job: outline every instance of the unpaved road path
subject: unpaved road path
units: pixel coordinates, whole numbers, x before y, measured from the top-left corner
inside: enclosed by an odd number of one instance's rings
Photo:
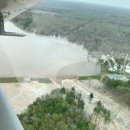
[[[111,111],[111,119],[112,119],[110,123],[99,126],[100,130],[130,130],[130,110],[112,100],[112,98],[110,96],[106,95],[105,94],[102,87],[104,86],[98,82],[100,81],[95,80],[91,81],[92,82],[88,81],[83,82],[70,80],[65,80],[63,81],[62,82],[62,86],[67,87],[65,88],[70,88],[75,87],[76,91],[81,93],[85,103],[85,109],[88,114],[92,114],[93,113],[93,109],[96,105],[97,101],[99,101],[99,100],[104,104],[105,108],[106,108]],[[91,103],[90,105],[89,102],[89,96],[92,91],[94,95],[94,98]]]

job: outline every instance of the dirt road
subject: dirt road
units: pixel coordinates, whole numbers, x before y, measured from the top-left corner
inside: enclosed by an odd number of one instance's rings
[[[130,130],[130,113],[129,109],[117,103],[111,99],[111,97],[105,94],[102,87],[104,86],[96,80],[80,82],[81,81],[65,80],[63,81],[62,82],[62,86],[67,87],[65,88],[70,88],[75,87],[76,91],[81,93],[85,103],[85,109],[88,114],[92,114],[93,113],[93,109],[96,105],[96,102],[100,100],[109,111],[110,109],[111,115],[111,119],[112,119],[110,123],[108,124],[99,125],[99,129],[102,130]],[[94,95],[94,98],[91,103],[90,105],[89,102],[89,96],[92,91]]]

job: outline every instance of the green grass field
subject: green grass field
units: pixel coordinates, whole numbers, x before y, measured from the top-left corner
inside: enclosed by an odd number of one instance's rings
[[[52,81],[50,79],[46,78],[40,78],[39,81],[39,83],[43,83],[48,84],[52,83]]]

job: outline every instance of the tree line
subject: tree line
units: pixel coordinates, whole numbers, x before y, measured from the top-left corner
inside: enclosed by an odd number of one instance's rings
[[[93,116],[89,116],[85,113],[84,108],[85,110],[85,104],[82,98],[82,97],[81,93],[77,93],[74,87],[70,90],[68,90],[63,87],[64,88],[58,89],[56,89],[51,92],[52,93],[47,95],[40,97],[42,98],[37,98],[37,99],[33,104],[29,105],[26,111],[18,116],[25,130],[95,130],[97,127],[97,122],[100,120],[98,115],[103,115],[103,113],[107,116],[102,117],[106,119],[104,120],[108,120],[109,117],[110,119],[110,112],[103,106],[101,102],[97,103],[97,106],[96,106],[92,115]],[[91,103],[92,99],[94,98],[94,94],[92,93],[90,93],[90,99],[89,103]],[[93,121],[95,117],[98,120],[96,121],[94,121]]]

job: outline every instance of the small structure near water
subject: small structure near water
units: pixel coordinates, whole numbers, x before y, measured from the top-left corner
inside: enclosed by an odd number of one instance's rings
[[[119,74],[108,74],[107,76],[111,79],[117,80],[121,80],[126,82],[130,80],[127,78],[127,76]]]

